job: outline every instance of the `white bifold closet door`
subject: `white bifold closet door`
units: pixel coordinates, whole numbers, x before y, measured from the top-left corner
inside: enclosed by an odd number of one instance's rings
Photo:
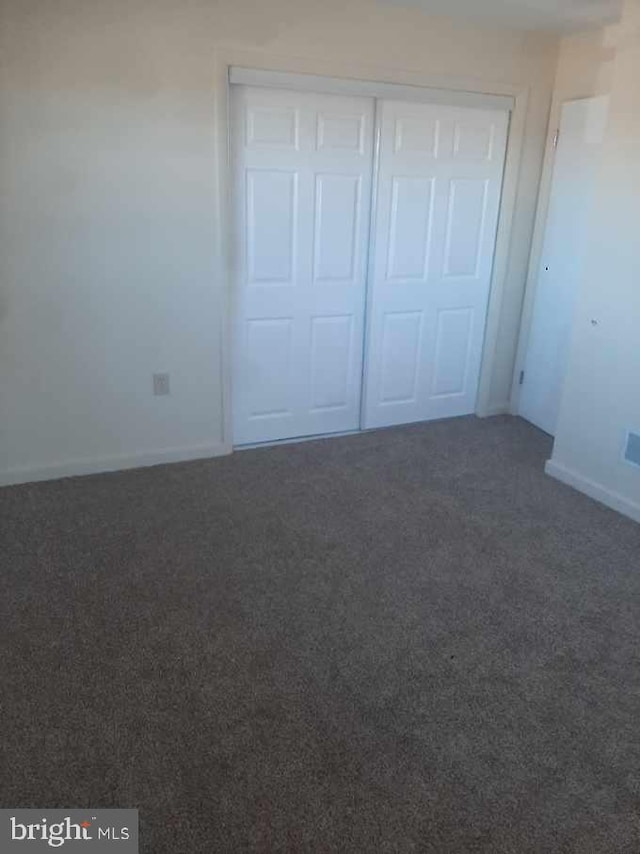
[[[501,111],[282,90],[260,87],[232,87],[236,286],[234,290],[234,344],[233,399],[234,441],[237,445],[368,428],[465,414],[474,412],[489,294],[509,117]],[[373,161],[374,112],[380,133],[377,171]],[[372,184],[377,186],[375,211],[371,220]]]
[[[468,414],[475,410],[499,210],[508,127],[507,112],[385,100],[378,102],[381,136],[374,246],[370,272],[363,427],[368,428]]]
[[[236,288],[234,294],[234,348],[233,397],[234,443],[240,444],[359,429],[366,283],[372,170],[374,100],[370,99],[238,86],[233,86],[233,157],[236,251]]]

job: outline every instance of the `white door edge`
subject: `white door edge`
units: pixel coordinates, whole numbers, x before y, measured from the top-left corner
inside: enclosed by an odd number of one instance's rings
[[[364,430],[366,406],[368,363],[366,359],[370,335],[372,314],[371,309],[375,249],[377,212],[378,204],[378,180],[380,164],[381,129],[381,120],[380,99],[376,98],[374,102],[372,181],[371,189],[368,252],[365,286],[364,329],[362,344],[362,365],[360,411],[360,431]]]

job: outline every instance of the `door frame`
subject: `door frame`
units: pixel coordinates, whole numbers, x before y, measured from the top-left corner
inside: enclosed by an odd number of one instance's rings
[[[226,451],[233,451],[232,400],[233,343],[232,330],[236,276],[232,183],[231,83],[232,71],[236,82],[253,81],[250,85],[269,85],[274,88],[302,89],[374,97],[390,97],[455,105],[510,109],[511,114],[505,161],[501,199],[482,357],[475,412],[480,418],[496,414],[490,405],[491,382],[496,360],[501,313],[509,264],[512,232],[525,134],[529,89],[500,84],[479,88],[478,81],[442,78],[396,70],[379,73],[367,66],[338,65],[315,59],[284,57],[273,54],[230,48],[219,51],[216,58],[213,86],[214,93],[215,147],[214,161],[216,185],[216,274],[219,282],[222,409],[222,438]]]

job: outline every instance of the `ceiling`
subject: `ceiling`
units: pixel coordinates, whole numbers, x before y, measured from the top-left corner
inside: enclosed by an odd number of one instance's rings
[[[622,0],[377,0],[382,4],[420,7],[429,13],[500,25],[506,28],[531,29],[548,29],[566,31],[576,30],[597,26],[617,20],[621,13]]]

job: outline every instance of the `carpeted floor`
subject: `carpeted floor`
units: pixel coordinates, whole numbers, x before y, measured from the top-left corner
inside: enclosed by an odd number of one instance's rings
[[[478,852],[620,854],[640,851],[640,527],[543,475],[551,441],[523,421],[506,417],[482,421],[472,418],[239,453],[228,458],[17,487],[0,491],[3,531],[0,603],[2,654],[0,660],[0,807],[139,807],[144,854],[214,854],[218,852]]]

